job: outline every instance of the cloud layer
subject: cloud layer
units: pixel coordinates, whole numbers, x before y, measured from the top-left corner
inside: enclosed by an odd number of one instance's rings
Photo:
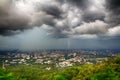
[[[48,35],[52,36],[53,37],[59,38],[79,36],[89,35],[92,36],[120,36],[119,30],[120,18],[120,1],[118,0],[0,0],[0,35],[12,35],[20,32],[27,29],[30,29],[37,26],[37,27],[41,27],[47,30],[48,30]],[[48,4],[49,2],[49,6]]]

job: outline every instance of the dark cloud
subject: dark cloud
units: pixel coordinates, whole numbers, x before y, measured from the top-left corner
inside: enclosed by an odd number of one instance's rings
[[[72,4],[74,4],[81,7],[86,7],[87,5],[85,4],[88,4],[88,0],[66,0]]]
[[[87,3],[89,4],[86,9],[83,10],[83,13],[85,14],[82,15],[83,21],[88,22],[93,22],[97,20],[105,21],[104,20],[106,13],[105,8],[104,4],[105,6],[105,1],[104,3],[105,0],[98,1],[96,0],[90,0],[92,1]]]
[[[0,34],[3,35],[9,35],[13,34],[14,31],[18,30],[22,30],[31,28],[35,26],[42,26],[44,24],[51,26],[53,26],[54,27],[56,23],[55,24],[54,19],[61,19],[62,10],[58,7],[58,3],[57,3],[54,5],[55,0],[54,1],[49,4],[51,5],[47,5],[47,3],[43,3],[46,1],[40,1],[36,3],[31,0],[33,2],[29,4],[27,0],[26,1],[18,0],[14,0],[13,2],[10,0],[1,0],[0,3],[0,30],[1,30]],[[34,11],[30,12],[28,8],[33,8],[34,6]],[[36,7],[36,4],[40,4],[38,5]],[[27,10],[29,11],[26,11]]]
[[[96,48],[97,45],[97,47],[102,48],[107,45],[112,47],[116,47],[115,44],[119,46],[120,38],[119,40],[120,34],[120,0],[0,0],[0,40],[1,44],[0,49],[2,46],[11,48],[11,45],[15,44],[15,49],[18,45],[22,48],[36,48],[43,47],[45,43],[47,48],[49,45],[51,49],[51,44],[53,47],[53,44],[57,45],[57,43],[62,46],[66,44],[65,39],[62,40],[63,44],[56,39],[56,43],[54,40],[51,43],[51,36],[53,40],[55,38],[81,38],[84,40],[83,41],[79,40],[74,42],[73,47],[82,47],[85,45],[90,48]],[[98,39],[96,42],[90,38],[99,39],[103,39],[102,45],[101,42],[100,44]],[[113,38],[111,37],[116,37],[116,39],[112,39]],[[9,42],[9,47],[8,45],[6,42]],[[108,41],[108,39],[112,40]],[[102,46],[102,47],[98,47],[100,46]],[[13,35],[16,34],[18,35]],[[79,45],[77,44],[80,43]]]
[[[43,7],[43,11],[44,11],[49,15],[51,15],[56,18],[63,18],[61,17],[62,11],[63,10],[59,10],[61,9],[56,6],[49,6],[44,8]]]
[[[106,0],[107,2],[107,8],[109,8],[111,10],[115,10],[120,8],[120,0]]]
[[[1,29],[0,31],[0,35],[7,36],[12,36],[20,33],[20,31],[18,30],[8,30],[4,29],[6,30]],[[22,29],[21,31],[23,31]]]
[[[25,17],[27,16],[23,17],[25,16],[13,15],[15,16],[11,15],[7,15],[4,17],[0,18],[0,28],[4,30],[4,29],[13,30],[17,30],[17,28],[21,29],[28,28],[25,26],[27,26],[29,22],[29,18]]]
[[[106,28],[106,25],[113,26],[111,27],[119,26],[120,22],[120,1],[118,0],[106,0],[106,2],[105,4],[105,0],[99,0],[101,1],[95,0],[46,0],[44,1],[40,0],[36,1],[32,0],[28,1],[29,0],[12,0],[14,1],[8,0],[1,0],[0,3],[0,34],[3,35],[10,35],[15,34],[17,30],[21,31],[22,30],[28,29],[38,26],[36,27],[40,27],[46,24],[49,31],[47,32],[51,34],[55,37],[57,36],[61,38],[68,37],[71,35],[73,36],[77,34],[78,35],[86,35],[86,34],[90,35],[92,34],[97,35],[101,34],[105,35],[109,33],[112,34],[112,29],[116,30],[116,28]],[[49,6],[48,4],[49,2]]]
[[[20,30],[29,28],[28,27],[28,26],[30,19],[27,15],[22,15],[18,13],[14,10],[12,2],[9,0],[1,0],[0,3],[0,32],[1,30],[0,34],[6,35],[10,35],[14,33],[10,33],[14,31],[14,30],[18,30],[19,29]]]
[[[19,17],[17,16],[17,17],[14,16],[13,18],[12,16],[8,16],[8,17],[7,16],[3,18],[0,18],[0,30],[1,32],[0,33],[4,35],[4,34],[11,34],[12,31],[20,29],[19,30],[28,29],[28,23],[29,23],[29,19],[27,19],[23,17]],[[30,29],[30,26],[29,26]],[[6,18],[7,17],[7,18]],[[11,31],[10,31],[11,30]],[[9,33],[8,33],[9,32]]]
[[[108,11],[109,11],[107,16],[106,19],[107,22],[111,23],[112,26],[115,26],[120,24],[120,0],[106,0],[106,7]]]
[[[104,21],[105,15],[104,13],[96,12],[91,12],[93,13],[86,11],[83,15],[82,19],[83,17],[83,21],[88,22],[93,22],[97,20],[99,20]]]
[[[73,6],[76,6],[82,9],[85,9],[89,4],[90,3],[89,0],[56,0],[62,3],[68,3]]]

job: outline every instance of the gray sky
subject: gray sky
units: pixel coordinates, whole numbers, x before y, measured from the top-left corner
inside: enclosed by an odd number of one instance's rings
[[[44,49],[63,49],[72,48],[81,49],[81,48],[102,49],[100,48],[106,49],[110,48],[111,49],[115,49],[120,47],[119,43],[120,41],[120,1],[118,0],[0,0],[0,49],[18,49],[23,50]]]

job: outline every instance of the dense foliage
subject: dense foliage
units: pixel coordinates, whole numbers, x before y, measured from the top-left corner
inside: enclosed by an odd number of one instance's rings
[[[119,56],[115,58],[108,58],[108,60],[98,64],[86,64],[79,66],[75,66],[64,68],[60,68],[58,69],[53,67],[51,68],[53,69],[49,70],[44,69],[45,65],[44,67],[39,66],[41,65],[27,66],[23,65],[19,66],[10,66],[5,69],[7,70],[0,70],[0,80],[120,80],[120,56]]]
[[[9,73],[4,70],[0,69],[0,80],[17,80],[13,78],[13,74],[11,73]]]

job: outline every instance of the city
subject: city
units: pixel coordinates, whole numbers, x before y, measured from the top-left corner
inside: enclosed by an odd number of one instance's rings
[[[92,64],[101,63],[103,61],[107,60],[107,58],[111,57],[115,57],[120,55],[120,52],[119,51],[103,50],[76,50],[72,49],[70,50],[43,50],[27,52],[28,51],[23,52],[15,50],[16,51],[3,51],[4,53],[4,55],[0,55],[1,67],[4,63],[4,68],[5,66],[14,65],[36,65],[34,64],[41,65],[48,65],[44,68],[48,70],[52,68],[51,65],[56,67],[58,68],[72,66],[86,64]]]

